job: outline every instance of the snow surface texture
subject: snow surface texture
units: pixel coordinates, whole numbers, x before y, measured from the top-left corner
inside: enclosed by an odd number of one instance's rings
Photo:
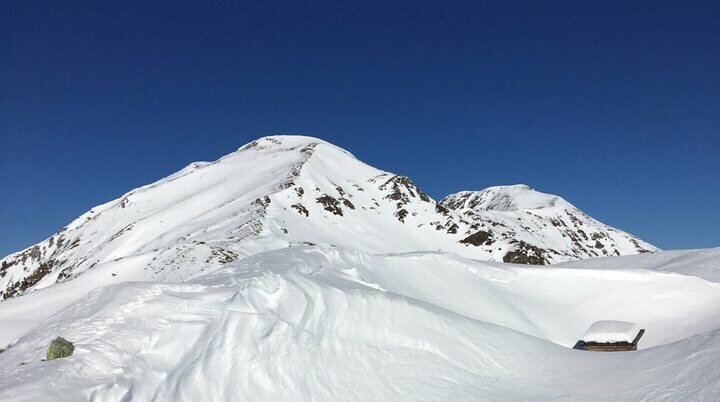
[[[667,272],[665,261],[639,269],[611,270],[529,266],[477,261],[448,253],[424,252],[377,255],[335,247],[310,246],[286,248],[246,257],[183,283],[135,282],[117,284],[90,291],[102,269],[73,280],[0,303],[2,339],[22,336],[0,355],[0,401],[224,401],[229,400],[284,401],[718,401],[720,393],[720,284],[696,277]],[[594,322],[607,319],[635,322],[647,330],[636,352],[596,353],[570,349]],[[42,363],[47,344],[57,335],[76,343],[74,356]],[[702,253],[707,261],[720,261],[720,249],[673,254],[672,269],[681,271]],[[47,318],[42,307],[63,297],[80,299]],[[14,319],[40,322],[22,334],[13,334]],[[603,260],[610,264],[634,257],[611,257]]]
[[[594,220],[561,198],[531,190],[528,186],[495,187],[479,192],[464,192],[449,196],[439,204],[424,194],[409,178],[378,170],[359,161],[348,152],[319,139],[299,136],[275,136],[259,139],[214,162],[197,162],[159,181],[132,191],[117,199],[91,209],[45,241],[0,260],[0,300],[74,279],[80,275],[100,268],[107,277],[98,279],[101,284],[117,283],[132,280],[175,281],[188,280],[243,257],[269,250],[307,245],[333,245],[372,253],[423,251],[446,251],[481,260],[541,264],[598,256],[634,254],[658,249],[635,237]]]
[[[582,339],[585,342],[611,343],[618,342],[624,342],[631,343],[639,333],[640,329],[636,323],[623,321],[603,320],[593,323],[591,326],[586,332]]]
[[[0,354],[0,401],[464,401],[720,401],[720,274],[720,249],[653,253],[565,262],[547,267],[507,264],[498,261],[540,264],[590,257],[658,251],[652,245],[594,220],[559,197],[537,192],[526,186],[506,186],[452,195],[437,204],[408,179],[367,166],[340,148],[314,138],[277,136],[260,139],[214,162],[195,163],[170,176],[89,211],[44,242],[3,259],[0,272],[0,320],[0,346],[10,346]],[[570,349],[593,323],[604,320],[635,322],[646,331],[635,352],[595,353]],[[59,335],[76,345],[70,358],[42,362],[48,343]]]

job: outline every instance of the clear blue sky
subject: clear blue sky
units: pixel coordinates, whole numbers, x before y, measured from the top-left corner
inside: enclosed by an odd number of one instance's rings
[[[320,137],[344,147],[371,165],[409,176],[436,199],[452,192],[501,184],[523,183],[562,196],[596,218],[668,249],[720,246],[720,2],[669,1],[490,1],[327,2],[301,1],[63,1],[7,0],[0,2],[0,256],[42,240],[91,207],[171,173],[195,160],[213,160],[257,137],[275,133],[302,133]]]

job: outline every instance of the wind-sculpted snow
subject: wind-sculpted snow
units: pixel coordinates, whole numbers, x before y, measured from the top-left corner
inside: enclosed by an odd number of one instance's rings
[[[229,400],[296,401],[714,401],[720,396],[720,372],[715,369],[720,358],[720,285],[692,276],[661,272],[660,266],[621,270],[531,267],[478,261],[446,253],[423,252],[377,255],[334,247],[289,247],[243,258],[183,283],[133,282],[113,285],[86,293],[86,275],[0,304],[0,317],[31,320],[44,313],[26,308],[56,292],[77,297],[77,301],[42,321],[0,354],[0,401],[225,401]],[[593,322],[608,319],[634,322],[647,331],[637,352],[602,354],[569,349]],[[72,357],[42,363],[46,346],[57,335],[76,343]],[[8,327],[1,327],[0,335],[7,339]],[[682,265],[679,255],[674,264]]]
[[[647,269],[665,272],[671,272],[698,277],[713,282],[720,283],[720,248],[712,248],[710,249],[688,250],[673,250],[652,254],[633,255],[611,258],[598,258],[579,261],[571,261],[557,264],[558,267],[601,269]]]
[[[439,204],[425,194],[410,178],[382,171],[362,163],[348,152],[319,139],[299,136],[273,136],[259,139],[214,162],[196,162],[161,180],[131,191],[119,198],[92,209],[43,242],[0,260],[0,301],[59,283],[70,281],[92,270],[104,270],[109,277],[100,282],[117,283],[128,280],[176,281],[187,280],[254,253],[302,245],[336,245],[372,253],[423,251],[445,251],[482,260],[534,264],[547,264],[571,259],[654,251],[654,247],[630,235],[597,222],[558,197],[536,192],[524,186],[490,188],[479,195],[469,192],[449,197]]]

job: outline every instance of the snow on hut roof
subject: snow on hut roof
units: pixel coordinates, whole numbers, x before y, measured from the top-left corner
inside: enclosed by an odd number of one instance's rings
[[[586,332],[582,339],[585,342],[607,343],[622,342],[632,343],[640,329],[636,323],[621,321],[604,320],[593,323]]]

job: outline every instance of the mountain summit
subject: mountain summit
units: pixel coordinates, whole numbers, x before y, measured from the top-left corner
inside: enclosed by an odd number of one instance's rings
[[[534,191],[525,185],[492,187],[478,192],[459,192],[436,202],[416,186],[410,178],[383,171],[365,164],[343,149],[316,138],[301,136],[271,136],[258,139],[213,162],[196,162],[159,181],[133,190],[117,199],[91,209],[44,241],[5,258],[0,261],[0,300],[69,280],[89,271],[104,272],[102,282],[137,280],[185,280],[243,257],[263,251],[307,245],[339,246],[371,253],[426,251],[447,251],[475,259],[531,264],[543,264],[599,256],[633,254],[658,250],[651,245],[631,235],[598,222],[559,197]]]
[[[480,191],[464,191],[449,195],[441,201],[448,207],[456,210],[461,209],[470,209],[478,211],[504,211],[527,210],[555,207],[558,202],[563,202],[565,207],[570,204],[560,197],[535,191],[528,186],[523,184],[507,186],[498,186],[490,187]]]

